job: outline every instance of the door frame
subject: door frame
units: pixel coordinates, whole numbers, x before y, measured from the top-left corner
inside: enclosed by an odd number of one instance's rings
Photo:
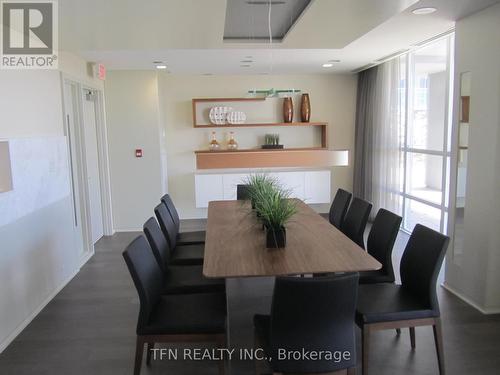
[[[114,234],[112,222],[111,194],[110,183],[109,163],[107,143],[107,131],[105,117],[105,107],[103,89],[87,83],[82,82],[76,78],[61,72],[61,80],[63,93],[62,97],[64,124],[64,133],[68,138],[67,140],[68,148],[71,148],[69,136],[73,136],[78,150],[70,150],[76,158],[81,170],[73,171],[73,159],[69,161],[74,178],[72,178],[71,184],[73,195],[73,213],[76,219],[77,214],[76,205],[78,204],[80,208],[80,219],[82,222],[84,255],[80,260],[82,266],[94,253],[92,241],[90,221],[89,192],[88,190],[85,151],[85,144],[83,136],[83,100],[85,100],[83,93],[84,90],[89,90],[96,94],[95,100],[98,158],[100,185],[100,189],[103,223],[103,232],[105,236]],[[73,109],[75,120],[74,128],[79,130],[73,134],[69,134],[66,112],[66,84],[71,85],[74,89],[76,94]],[[73,179],[78,184],[76,192],[73,183]],[[78,202],[75,201],[78,192]]]

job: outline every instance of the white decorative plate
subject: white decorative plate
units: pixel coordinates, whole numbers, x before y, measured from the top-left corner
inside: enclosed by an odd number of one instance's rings
[[[229,124],[233,124],[235,125],[240,124],[244,124],[246,120],[246,115],[244,112],[240,111],[232,111],[227,114],[227,120]]]
[[[229,107],[223,107],[219,106],[217,107],[212,107],[209,113],[209,118],[211,123],[217,125],[223,125],[227,123],[227,113],[233,111],[233,108]]]

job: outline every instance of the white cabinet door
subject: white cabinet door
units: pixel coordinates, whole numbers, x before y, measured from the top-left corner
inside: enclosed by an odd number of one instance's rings
[[[275,173],[271,173],[270,175],[277,178],[281,186],[286,189],[290,191],[291,197],[298,198],[304,200],[304,172],[277,172]]]
[[[325,170],[321,171],[305,171],[305,182],[304,186],[305,190],[304,194],[305,202],[309,204],[326,203],[330,203],[331,190],[330,188],[331,176],[330,171]]]
[[[237,200],[237,184],[244,184],[246,179],[248,175],[246,174],[224,174],[223,177],[223,200]]]
[[[212,174],[199,175],[195,175],[195,185],[196,207],[199,208],[204,208],[208,207],[208,202],[216,200],[223,200],[223,175]]]

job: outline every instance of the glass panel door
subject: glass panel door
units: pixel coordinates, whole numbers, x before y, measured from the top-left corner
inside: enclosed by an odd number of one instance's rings
[[[448,36],[409,54],[407,60],[407,93],[406,118],[403,144],[405,179],[402,192],[403,198],[404,215],[403,228],[411,232],[418,222],[439,231],[445,232],[446,198],[449,153],[448,138],[450,99],[450,54],[453,36]]]

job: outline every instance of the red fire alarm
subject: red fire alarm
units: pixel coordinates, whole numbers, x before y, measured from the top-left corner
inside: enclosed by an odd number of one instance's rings
[[[136,149],[135,151],[135,155],[137,158],[141,158],[143,156],[143,152],[142,149]]]

